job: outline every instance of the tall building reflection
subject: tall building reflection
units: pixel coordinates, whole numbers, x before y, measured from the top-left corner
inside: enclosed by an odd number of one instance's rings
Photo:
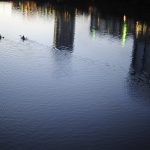
[[[54,44],[55,48],[59,49],[60,50],[66,49],[72,51],[74,46],[74,40],[75,24],[75,10],[71,10],[57,9],[55,12],[55,17],[54,34]]]
[[[46,17],[55,16],[54,31],[54,39],[53,41],[54,47],[60,50],[64,50],[63,49],[72,51],[74,46],[74,41],[75,23],[75,12],[76,8],[75,7],[71,8],[61,6],[61,7],[57,4],[53,3],[52,5],[50,2],[39,4],[37,3],[39,2],[31,1],[21,1],[23,2],[18,1],[14,1],[13,3],[12,1],[13,7],[13,11],[21,11],[23,15],[24,16],[29,18],[33,16],[42,16],[43,18]]]
[[[123,18],[118,17],[114,17],[116,18],[106,15],[108,16],[102,16],[100,12],[95,7],[91,7],[89,10],[90,15],[91,17],[90,28],[90,32],[93,37],[95,37],[97,35],[108,35],[118,37],[116,38],[121,39],[122,46],[124,46],[126,42],[127,37],[131,32],[131,34],[134,33],[134,21],[127,19],[125,15],[121,17]]]
[[[114,18],[108,17],[104,17],[100,14],[96,8],[92,8],[91,13],[91,20],[90,31],[93,32],[94,32],[95,30],[96,34],[101,34],[103,33],[112,35],[116,36],[119,35],[120,31],[121,33],[121,24],[119,20]]]
[[[133,77],[137,77],[143,80],[148,79],[149,81],[150,75],[150,30],[148,26],[144,24],[137,22],[136,21],[135,35],[134,39],[134,43],[132,59],[131,70],[131,74],[135,76]]]
[[[24,16],[28,17],[35,16],[41,16],[39,15],[43,16],[41,17],[50,16],[54,14],[54,7],[49,3],[48,3],[41,5],[37,5],[39,4],[35,1],[14,1],[12,2],[13,6],[13,10],[15,11],[19,11],[18,10],[22,12]]]

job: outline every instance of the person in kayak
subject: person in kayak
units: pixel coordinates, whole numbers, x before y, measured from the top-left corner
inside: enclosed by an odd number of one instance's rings
[[[0,40],[5,38],[0,34]]]
[[[27,40],[27,39],[24,35],[22,37],[21,35],[21,39],[24,41]]]

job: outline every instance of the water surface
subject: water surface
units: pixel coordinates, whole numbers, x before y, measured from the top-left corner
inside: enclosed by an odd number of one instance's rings
[[[5,38],[0,41],[0,142],[0,147],[4,150],[12,149],[17,150],[37,149],[39,150],[50,149],[54,150],[65,149],[97,150],[101,149],[105,150],[112,149],[146,149],[150,147],[149,141],[150,133],[150,87],[149,83],[150,69],[150,40],[149,36],[150,30],[149,26],[147,22],[136,19],[136,17],[129,17],[125,14],[113,15],[107,14],[103,14],[100,9],[93,6],[89,6],[84,9],[76,7],[66,7],[49,3],[37,3],[34,1],[14,1],[12,2],[0,2],[0,32]],[[20,35],[28,36],[28,40],[24,42],[20,40]]]

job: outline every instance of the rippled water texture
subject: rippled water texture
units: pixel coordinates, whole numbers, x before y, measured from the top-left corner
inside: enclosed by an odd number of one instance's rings
[[[93,6],[89,6],[85,9],[81,9],[77,7],[65,7],[48,3],[37,3],[33,1],[18,2],[15,1],[11,2],[0,2],[0,32],[5,38],[0,40],[0,149],[5,150],[63,150],[109,150],[136,149],[140,148],[145,150],[150,148],[149,138],[150,136],[150,87],[149,83],[150,69],[150,40],[149,36],[150,30],[149,25],[145,22],[137,19],[133,17],[129,17],[123,14],[117,16],[104,14],[97,8]],[[22,41],[19,35],[25,35],[29,39],[26,41]]]

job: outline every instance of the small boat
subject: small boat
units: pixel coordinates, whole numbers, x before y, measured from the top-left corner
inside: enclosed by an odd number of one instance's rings
[[[5,38],[0,34],[0,40]]]
[[[27,36],[26,38],[23,34],[23,36],[21,36],[21,38],[23,41],[27,40]]]

